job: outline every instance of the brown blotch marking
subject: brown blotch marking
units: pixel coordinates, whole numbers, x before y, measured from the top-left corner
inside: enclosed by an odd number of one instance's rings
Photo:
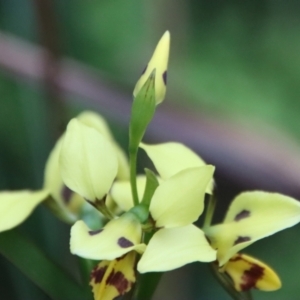
[[[107,266],[101,267],[100,266],[99,270],[97,265],[92,271],[91,274],[91,279],[94,279],[95,284],[96,283],[100,283],[102,280],[107,269]]]
[[[243,210],[235,216],[234,220],[238,222],[239,221],[250,216],[250,211],[248,210]]]
[[[125,258],[125,256],[128,254],[125,254],[122,256],[114,259],[117,261],[120,261]]]
[[[167,71],[165,71],[162,76],[163,78],[164,84],[167,85]]]
[[[73,194],[73,191],[69,189],[66,185],[63,185],[63,186],[61,190],[61,195],[65,204],[68,204],[70,202],[72,194]]]
[[[101,211],[101,209],[105,204],[107,194],[101,199],[96,198],[94,201],[87,200],[89,199],[84,198],[87,202],[98,210]]]
[[[235,257],[230,259],[230,261],[237,261],[242,260],[244,259],[240,256],[242,255],[237,254]]]
[[[256,287],[256,285],[257,281],[261,279],[264,275],[264,268],[256,264],[251,264],[251,268],[248,270],[244,271],[243,275],[242,276],[242,283],[240,285],[242,291],[246,291],[252,288]]]
[[[118,271],[115,273],[113,270],[108,277],[105,284],[114,286],[118,291],[120,295],[123,295],[132,284],[132,283],[128,281],[125,277],[122,272]]]
[[[96,235],[102,232],[104,229],[100,229],[98,230],[88,231],[89,235],[94,236],[92,235]]]
[[[122,237],[118,239],[118,245],[122,248],[127,248],[133,246],[134,244],[130,241],[124,237]]]
[[[148,63],[143,70],[141,74],[142,75],[146,72],[148,65]]]
[[[235,240],[233,245],[236,245],[240,243],[249,241],[252,239],[250,237],[244,236],[246,237],[241,236],[237,236],[239,237]]]
[[[106,193],[103,197],[103,198],[100,199],[96,198],[94,203],[96,204],[94,205],[100,205],[105,204],[106,199],[107,195]]]

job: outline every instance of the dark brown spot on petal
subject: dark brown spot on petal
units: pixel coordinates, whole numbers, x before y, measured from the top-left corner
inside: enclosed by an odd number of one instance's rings
[[[131,286],[133,282],[129,282],[124,276],[122,272],[118,271],[116,273],[113,271],[112,271],[106,281],[106,284],[114,286],[118,291],[120,295],[123,295],[127,290],[130,284]]]
[[[260,280],[264,275],[264,268],[260,266],[255,264],[250,264],[252,265],[250,269],[249,270],[245,270],[242,276],[242,282],[240,285],[242,291],[246,291],[250,289],[255,287],[258,280]]]
[[[165,71],[162,76],[163,78],[164,84],[167,85],[167,71]]]
[[[92,235],[96,235],[102,232],[104,229],[100,229],[98,230],[88,231],[89,235],[94,236]]]
[[[241,212],[236,215],[234,219],[235,221],[239,221],[250,216],[250,211],[248,210],[242,210]]]
[[[148,65],[148,63],[143,70],[141,74],[142,75],[146,72]]]
[[[95,284],[96,283],[100,283],[102,280],[105,273],[107,269],[107,266],[101,267],[100,266],[99,270],[97,265],[92,271],[91,274],[91,279],[94,279]]]
[[[237,236],[239,237],[235,240],[233,245],[236,245],[240,243],[246,242],[251,240],[251,238],[246,236],[245,237],[241,236]]]
[[[127,248],[133,246],[134,244],[130,241],[124,237],[122,237],[118,239],[118,245],[123,248]]]
[[[61,195],[65,204],[68,204],[70,202],[72,194],[73,194],[73,191],[69,189],[66,185],[63,185],[63,186],[61,190]]]

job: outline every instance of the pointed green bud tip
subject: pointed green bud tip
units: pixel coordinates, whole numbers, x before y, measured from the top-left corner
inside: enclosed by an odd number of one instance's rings
[[[135,87],[133,93],[135,98],[147,80],[154,69],[156,69],[155,84],[155,98],[156,104],[160,103],[164,100],[166,92],[167,76],[167,69],[169,56],[170,42],[170,32],[166,31],[158,43],[151,58],[149,62],[142,73],[142,74]]]

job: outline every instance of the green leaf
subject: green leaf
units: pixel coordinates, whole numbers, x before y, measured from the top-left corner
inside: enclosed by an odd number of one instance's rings
[[[148,208],[150,205],[150,203],[153,195],[156,189],[159,185],[159,183],[156,176],[152,170],[145,168],[146,178],[146,185],[143,197],[141,203],[147,206]]]
[[[23,235],[15,229],[0,233],[0,253],[16,266],[18,268],[30,279],[38,286],[52,299],[62,300],[69,299],[77,300],[89,299],[90,297],[87,292],[87,290],[80,286],[60,268],[55,264],[34,244]]]

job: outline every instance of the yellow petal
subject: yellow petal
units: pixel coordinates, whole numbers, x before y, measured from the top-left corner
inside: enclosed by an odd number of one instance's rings
[[[85,111],[81,113],[75,118],[77,119],[85,125],[93,128],[100,132],[104,137],[110,141],[114,141],[114,138],[105,119],[100,115],[92,111]]]
[[[46,163],[44,178],[44,188],[50,190],[52,195],[57,199],[61,199],[61,195],[60,193],[62,185],[63,187],[63,182],[61,176],[60,177],[59,161],[59,157],[61,146],[63,141],[63,137],[59,138],[51,152]]]
[[[116,181],[113,185],[111,190],[110,193],[112,198],[123,211],[127,211],[131,209],[133,206],[133,200],[131,190],[131,186],[129,181]],[[141,200],[142,198],[146,183],[146,176],[142,175],[137,177],[137,187],[139,199]]]
[[[68,187],[88,200],[93,202],[97,200],[101,200],[108,192],[117,173],[118,164],[117,163],[117,157],[114,148],[108,140],[96,130],[83,124],[76,119],[72,119],[68,125],[67,130],[60,153],[60,165],[62,178]]]
[[[203,211],[205,190],[209,181],[210,181],[213,175],[214,167],[208,165],[198,168],[192,168],[183,170],[160,184],[156,190],[151,201],[150,207],[149,209],[152,217],[156,223],[156,227],[171,227],[184,226],[192,223],[196,221]]]
[[[170,35],[169,31],[166,31],[158,43],[154,52],[151,58],[142,75],[136,84],[135,89],[134,87],[133,95],[136,96],[154,69],[156,69],[155,85],[155,89],[156,103],[158,104],[162,102],[165,96],[166,91],[167,75],[167,70],[169,54],[170,42]]]
[[[0,232],[11,229],[15,227],[21,223],[30,215],[37,205],[41,203],[49,195],[49,191],[46,190],[34,191],[23,190],[14,192],[5,191],[0,193]]]
[[[275,193],[257,191],[253,192],[245,192],[236,197],[232,203],[229,209],[223,224],[215,225],[204,230],[211,241],[213,246],[218,250],[218,259],[221,266],[229,260],[234,254],[256,241],[260,239],[297,224],[300,220],[300,203],[294,199],[290,197]]]
[[[153,145],[149,145],[142,143],[140,144],[140,148],[144,149],[147,154],[150,158],[154,164],[156,169],[162,178],[166,179],[185,169],[190,168],[205,166],[207,164],[197,154],[183,144],[174,142],[169,142]],[[209,183],[206,192],[212,195],[213,185],[213,178]]]
[[[85,258],[100,260],[112,260],[121,256],[133,250],[140,252],[144,252],[145,245],[140,243],[142,231],[140,223],[130,214],[124,214],[119,218],[111,221],[102,229],[93,231],[88,228],[83,221],[78,221],[71,227],[71,238],[70,245],[72,253]]]
[[[48,158],[45,169],[44,180],[44,189],[49,190],[51,196],[45,203],[52,211],[56,215],[64,221],[70,223],[74,223],[78,219],[82,209],[83,205],[86,205],[86,201],[80,196],[67,188],[63,182],[60,171],[59,158],[61,148],[64,136],[64,134],[56,143]]]
[[[130,252],[123,257],[116,260],[110,261],[105,260],[98,264],[94,269],[91,274],[91,279],[90,284],[92,287],[95,300],[112,300],[119,296],[123,295],[131,290],[132,287],[136,280],[136,278],[134,269],[136,253],[134,252]]]
[[[121,180],[124,180],[129,179],[129,167],[128,160],[124,152],[121,148],[116,142],[111,132],[107,123],[104,118],[100,115],[94,112],[90,111],[85,111],[78,115],[77,119],[84,124],[95,129],[111,142],[111,143],[115,149],[118,161],[118,169],[117,178]]]
[[[254,258],[244,254],[236,254],[225,264],[223,269],[230,277],[233,281],[235,289],[238,291],[246,291],[252,288],[254,288],[265,291],[273,291],[278,289],[281,287],[281,283],[280,279],[276,273],[269,266],[258,260]]]
[[[188,225],[183,227],[166,229],[162,229],[155,233],[147,246],[146,250],[138,264],[137,268],[140,273],[159,271],[166,271],[178,268],[186,264],[196,261],[207,262],[214,261],[216,258],[216,251],[212,249],[207,241],[203,232],[194,225]]]

